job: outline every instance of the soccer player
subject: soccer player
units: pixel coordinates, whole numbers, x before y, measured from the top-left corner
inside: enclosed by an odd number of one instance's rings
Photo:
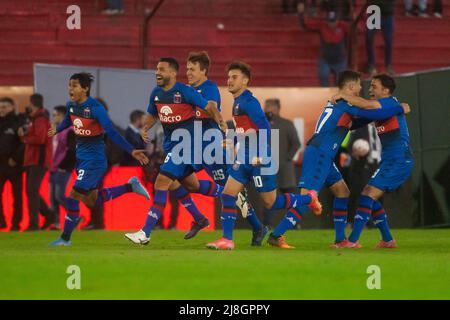
[[[221,216],[223,231],[223,237],[206,245],[208,248],[220,250],[232,250],[235,246],[233,240],[233,230],[237,214],[236,205],[237,196],[252,179],[265,207],[272,210],[292,207],[298,202],[318,209],[320,204],[314,191],[302,196],[288,194],[276,195],[276,174],[263,174],[268,165],[262,156],[270,157],[270,125],[258,101],[248,89],[251,76],[251,67],[241,61],[235,61],[228,65],[228,91],[234,96],[233,113],[233,118],[236,128],[236,132],[241,137],[247,137],[251,140],[251,135],[255,136],[259,142],[263,134],[267,135],[267,144],[256,150],[256,156],[249,159],[252,154],[252,145],[245,143],[239,146],[246,159],[240,159],[239,154],[233,165],[229,170],[229,175],[222,194],[222,209]],[[238,139],[239,143],[245,140]]]
[[[104,134],[106,133],[111,140],[129,153],[142,164],[148,164],[148,159],[143,150],[136,150],[115,130],[104,106],[90,96],[90,92],[93,76],[87,73],[76,73],[71,76],[69,82],[69,92],[70,100],[67,104],[67,112],[64,119],[57,127],[52,126],[49,131],[49,136],[53,136],[72,125],[77,138],[76,153],[76,164],[77,178],[69,195],[66,199],[67,212],[63,231],[61,236],[50,244],[50,246],[71,246],[70,236],[80,221],[79,210],[80,200],[88,207],[92,208],[127,193],[132,192],[142,195],[149,201],[149,194],[136,177],[132,177],[126,184],[109,188],[97,189],[107,169],[107,161],[105,153]]]
[[[375,123],[382,147],[381,162],[379,167],[363,190],[359,199],[359,203],[352,231],[345,246],[351,248],[360,248],[359,238],[367,222],[372,218],[373,222],[378,228],[382,237],[376,248],[396,248],[397,244],[391,233],[388,225],[386,212],[379,200],[382,195],[386,192],[392,192],[399,188],[407,179],[410,175],[413,167],[413,160],[411,150],[409,144],[409,135],[405,115],[401,113],[375,121]],[[360,98],[356,98],[345,93],[339,93],[332,99],[344,99],[353,105],[361,107],[369,105],[376,105],[386,110],[398,108],[399,102],[393,95],[396,85],[395,80],[387,74],[381,74],[373,77],[370,85],[369,92],[370,100]],[[403,107],[409,109],[408,104],[402,104]],[[366,123],[371,122],[368,119]]]
[[[198,107],[206,111],[218,125],[222,131],[226,132],[226,125],[217,108],[217,103],[212,100],[208,101],[200,94],[191,87],[176,81],[180,65],[174,58],[161,58],[156,69],[156,79],[157,85],[153,90],[150,96],[147,120],[143,131],[146,132],[155,122],[159,118],[163,126],[165,136],[164,146],[167,156],[156,179],[154,187],[155,191],[154,202],[150,209],[145,223],[142,229],[134,233],[128,233],[124,236],[135,244],[149,244],[151,231],[161,216],[167,200],[167,194],[171,185],[178,179],[188,191],[202,194],[208,196],[216,197],[222,192],[222,187],[213,182],[206,180],[198,180],[194,172],[195,168],[193,164],[194,143],[191,143],[191,158],[188,163],[178,163],[180,159],[174,159],[172,151],[177,145],[177,138],[172,136],[178,133],[177,129],[184,129],[193,137],[194,128],[195,108]],[[148,138],[144,133],[144,140]]]
[[[337,99],[335,103],[328,102],[316,125],[315,132],[307,144],[304,154],[301,177],[298,186],[302,195],[312,190],[319,192],[324,185],[328,186],[335,197],[333,204],[333,214],[335,230],[335,242],[332,247],[337,248],[346,244],[345,231],[347,219],[348,202],[349,190],[334,162],[335,155],[352,125],[353,117],[364,117],[370,119],[384,119],[390,116],[403,113],[403,108],[399,105],[385,110],[378,104],[361,105],[361,108],[352,107],[342,99]],[[268,241],[270,245],[286,249],[294,248],[286,243],[283,234],[301,221],[303,216],[309,209],[305,206],[297,206],[290,209],[284,218],[270,235]],[[339,94],[357,99],[361,88],[360,73],[348,70],[339,74],[338,80]]]
[[[212,100],[216,102],[219,112],[221,103],[220,94],[217,85],[208,78],[208,73],[210,66],[210,59],[206,51],[200,52],[191,52],[188,57],[187,62],[187,74],[188,84],[190,85],[207,100]],[[251,245],[256,246],[261,246],[262,241],[269,230],[268,227],[262,225],[254,210],[243,193],[239,193],[237,204],[243,215],[252,227],[253,232],[252,236]],[[195,236],[198,231],[208,226],[209,222],[207,218],[200,214],[201,218],[197,219],[199,211],[185,189],[176,181],[171,186],[170,190],[174,190],[175,196],[182,200],[182,203],[194,218],[191,229],[184,238],[189,239]],[[203,163],[194,167],[196,171],[204,169],[213,180],[219,185],[224,186],[228,175],[226,160],[225,150],[224,148],[223,163]],[[212,119],[208,113],[197,107],[195,121],[201,123],[203,132],[210,130],[220,130],[216,122]],[[207,142],[203,146],[202,150],[207,146]]]

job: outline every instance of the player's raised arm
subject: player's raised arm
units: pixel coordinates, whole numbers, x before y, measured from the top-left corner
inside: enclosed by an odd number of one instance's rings
[[[352,107],[348,109],[349,113],[357,117],[365,118],[371,120],[381,120],[389,118],[394,116],[399,115],[404,113],[404,108],[400,105],[396,99],[389,97],[391,98],[385,98],[377,100],[381,107],[380,109],[376,109],[368,110]]]
[[[132,145],[125,140],[114,127],[104,107],[102,106],[93,109],[94,116],[98,121],[110,139],[116,144],[124,150],[130,154],[142,164],[147,164],[149,161],[145,154],[145,150],[138,150],[134,149]]]
[[[338,93],[332,97],[331,102],[335,103],[340,99],[346,100],[348,103],[354,106],[364,109],[379,109],[381,108],[381,104],[376,100],[370,100],[357,96],[355,96],[341,92]]]

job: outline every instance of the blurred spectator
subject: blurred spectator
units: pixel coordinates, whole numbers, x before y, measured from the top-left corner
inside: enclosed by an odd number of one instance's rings
[[[65,191],[72,172],[75,166],[75,159],[76,139],[72,126],[62,131],[53,138],[53,162],[50,171],[49,181],[50,187],[50,197],[51,207],[54,217],[52,230],[60,230],[60,223],[59,219],[60,215],[60,206],[66,209],[65,202]],[[67,109],[64,105],[54,107],[53,114],[54,125],[58,126],[62,122],[65,116]]]
[[[384,41],[385,47],[385,66],[387,74],[393,75],[394,73],[392,66],[392,48],[393,44],[394,22],[394,18],[395,0],[368,0],[368,5],[376,5],[380,7],[381,15],[381,29]],[[366,45],[368,60],[368,73],[372,75],[377,73],[376,67],[374,43],[375,39],[375,33],[379,30],[375,29],[370,29],[366,28]]]
[[[51,167],[52,157],[52,139],[47,135],[50,125],[48,114],[44,108],[42,95],[36,93],[30,96],[30,106],[26,108],[26,112],[30,117],[31,121],[29,125],[19,127],[18,134],[25,146],[24,159],[24,165],[26,172],[26,190],[28,201],[29,221],[29,225],[26,231],[34,231],[39,230],[38,217],[39,212],[44,216],[45,221],[42,227],[44,229],[48,228],[53,222],[53,214],[44,200],[40,195],[39,190],[46,171]]]
[[[278,188],[281,193],[297,193],[297,183],[293,160],[294,157],[301,146],[296,129],[292,121],[281,117],[280,112],[281,107],[279,99],[268,99],[265,101],[264,110],[265,114],[271,125],[271,128],[279,130],[279,169],[277,177]],[[274,211],[266,210],[265,209],[263,223],[265,225],[271,225]]]
[[[415,13],[413,9],[413,0],[404,0],[405,11],[405,15],[407,16],[411,16],[418,15],[416,16],[427,18],[425,17],[430,17],[429,16],[426,11],[427,11],[427,0],[417,0],[417,10],[418,8],[416,15]]]
[[[22,170],[24,147],[17,134],[18,129],[21,125],[19,117],[15,113],[15,103],[10,97],[0,98],[0,197],[3,193],[5,183],[9,180],[12,186],[13,204],[13,214],[11,226],[11,231],[19,231],[22,218],[22,211],[23,205],[22,200],[22,187],[23,189]],[[7,227],[3,210],[3,201],[0,199],[0,230]]]
[[[348,23],[337,20],[336,12],[332,11],[328,12],[327,15],[326,21],[318,19],[310,19],[304,15],[304,5],[300,4],[298,9],[301,27],[306,30],[311,31],[318,32],[320,36],[321,42],[320,55],[318,63],[318,73],[321,87],[329,87],[329,77],[332,72],[335,76],[335,82],[336,84],[338,74],[346,69],[347,69],[347,54],[346,49],[349,27]]]
[[[144,112],[140,110],[134,110],[130,115],[130,123],[127,128],[124,136],[127,141],[136,149],[146,149],[146,144],[142,139],[140,134],[140,130],[142,129],[145,116]],[[125,152],[124,157],[121,163],[122,166],[140,166],[140,163],[130,155]]]
[[[123,6],[123,0],[107,0],[107,9],[102,12],[103,14],[110,15],[117,15],[122,14],[124,13]]]
[[[442,18],[443,10],[442,0],[434,0],[433,11],[433,15],[438,18]]]

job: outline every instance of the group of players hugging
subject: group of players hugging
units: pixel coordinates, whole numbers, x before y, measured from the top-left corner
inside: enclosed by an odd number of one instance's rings
[[[385,210],[379,200],[383,193],[395,190],[409,177],[413,164],[405,115],[411,110],[408,104],[399,102],[393,95],[396,85],[393,77],[383,74],[372,77],[369,90],[370,100],[360,97],[361,87],[360,73],[348,70],[338,75],[338,93],[331,97],[317,121],[316,128],[305,149],[298,194],[289,193],[277,194],[276,173],[269,169],[277,157],[270,146],[277,142],[259,102],[248,88],[251,78],[251,67],[244,62],[234,61],[227,66],[228,78],[228,90],[234,97],[232,112],[235,130],[228,129],[221,115],[221,99],[217,85],[208,79],[210,60],[206,52],[191,52],[187,59],[187,85],[177,81],[180,64],[173,58],[161,58],[156,67],[156,86],[150,95],[145,126],[141,133],[143,141],[149,142],[148,130],[159,120],[164,128],[164,149],[167,155],[154,184],[154,196],[143,227],[137,232],[124,234],[134,244],[145,245],[149,243],[152,230],[162,215],[170,191],[193,217],[192,228],[185,234],[184,239],[193,238],[200,230],[209,226],[210,222],[200,211],[190,196],[194,192],[210,197],[220,198],[222,205],[220,214],[223,232],[223,237],[206,245],[207,249],[234,250],[233,231],[239,210],[252,227],[251,245],[260,246],[269,231],[259,220],[247,197],[245,187],[252,181],[266,210],[286,209],[287,213],[269,235],[267,242],[272,246],[285,249],[295,248],[287,244],[284,234],[295,227],[309,210],[319,216],[323,210],[318,198],[319,192],[325,184],[334,195],[333,214],[335,237],[332,248],[360,248],[359,238],[370,218],[380,231],[381,239],[377,248],[396,248],[397,244],[390,231]],[[63,231],[60,237],[52,242],[50,246],[69,246],[72,233],[80,221],[79,210],[80,201],[91,208],[127,193],[136,193],[150,200],[150,196],[137,177],[132,177],[126,184],[102,189],[97,188],[107,169],[103,135],[107,134],[112,141],[129,153],[144,166],[149,162],[144,150],[135,150],[114,128],[103,106],[89,95],[93,77],[87,73],[77,73],[70,77],[68,110],[63,123],[49,130],[50,137],[73,125],[77,137],[76,160],[77,179],[66,201],[67,212]],[[349,131],[365,125],[374,121],[382,146],[382,160],[379,167],[361,193],[351,235],[346,236],[349,190],[334,162],[339,147]],[[214,148],[217,161],[198,160],[199,149],[192,142],[180,159],[178,144],[180,130],[191,135],[216,136],[212,143],[203,137],[200,153]],[[204,169],[213,180],[199,180],[195,173]],[[201,123],[201,131],[196,130]]]

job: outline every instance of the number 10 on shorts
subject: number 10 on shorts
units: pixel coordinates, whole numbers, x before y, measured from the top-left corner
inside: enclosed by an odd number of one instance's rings
[[[263,185],[262,179],[261,176],[253,176],[254,183],[255,187],[262,187]]]

